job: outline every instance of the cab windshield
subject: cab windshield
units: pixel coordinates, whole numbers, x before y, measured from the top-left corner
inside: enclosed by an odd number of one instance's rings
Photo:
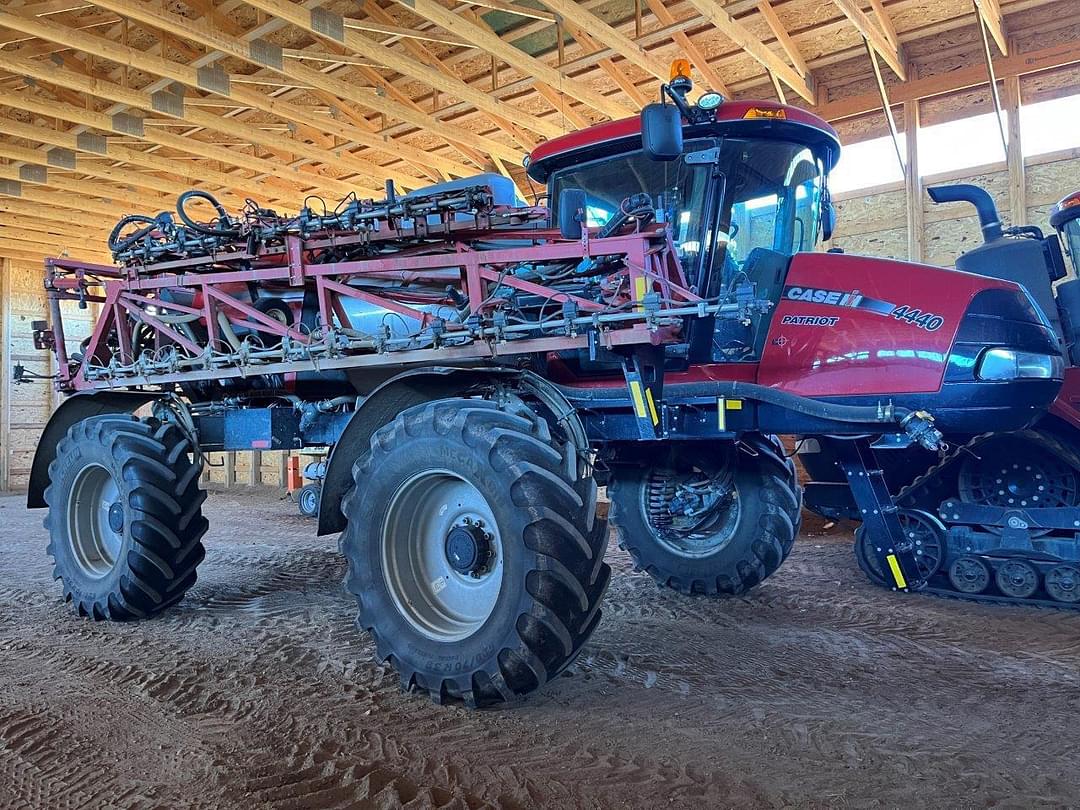
[[[553,177],[552,198],[558,200],[563,190],[575,188],[586,192],[587,226],[596,228],[602,227],[618,213],[621,204],[633,195],[645,193],[653,199],[658,221],[671,224],[674,243],[684,270],[696,266],[712,234],[706,225],[707,194],[713,172],[712,165],[693,164],[683,160],[660,162],[650,160],[639,151],[566,168]],[[703,150],[716,145],[714,140],[687,142],[688,152]]]
[[[669,223],[681,262],[689,277],[703,280],[704,257],[712,256],[707,265],[722,268],[720,275],[727,283],[745,269],[755,248],[787,254],[813,249],[817,240],[824,171],[822,160],[803,144],[780,140],[726,138],[687,141],[683,159],[657,163],[638,151],[563,169],[553,176],[551,192],[556,201],[564,189],[577,188],[586,192],[588,226],[601,227],[616,214],[622,201],[637,193],[647,193],[655,202],[658,221]],[[714,280],[710,294],[718,292]]]

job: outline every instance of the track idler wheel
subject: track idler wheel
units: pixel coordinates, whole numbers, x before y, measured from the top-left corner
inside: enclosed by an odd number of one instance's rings
[[[975,557],[967,556],[956,559],[951,565],[948,572],[949,581],[958,592],[971,595],[979,594],[985,591],[991,582],[991,572],[984,562]]]
[[[939,571],[944,557],[944,545],[946,530],[941,521],[931,514],[921,510],[907,509],[900,509],[897,513],[907,541],[913,544],[920,576],[923,580],[927,580]],[[874,584],[884,586],[888,585],[881,568],[873,538],[867,534],[865,524],[856,529],[855,555],[860,568]]]
[[[1046,574],[1044,580],[1044,587],[1048,595],[1055,601],[1065,604],[1075,604],[1080,602],[1080,569],[1073,565],[1062,564],[1053,567]]]
[[[1028,599],[1037,591],[1039,583],[1039,574],[1035,567],[1025,561],[1016,559],[1004,562],[997,570],[995,576],[996,585],[1003,595],[1016,599]]]

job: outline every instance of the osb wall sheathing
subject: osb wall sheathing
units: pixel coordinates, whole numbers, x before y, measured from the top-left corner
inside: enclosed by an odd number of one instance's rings
[[[0,400],[7,432],[0,439],[0,452],[4,452],[8,477],[7,486],[11,489],[22,489],[27,484],[34,451],[45,423],[51,411],[56,398],[50,381],[34,380],[18,386],[10,382],[13,367],[17,364],[36,375],[48,376],[56,372],[51,353],[34,349],[31,325],[33,321],[46,319],[47,303],[42,284],[43,270],[41,265],[33,262],[15,261],[5,265],[0,257],[0,271],[10,274],[9,286],[10,292],[0,304],[0,323],[6,322],[3,332],[8,338],[0,349],[0,372],[8,376],[9,383],[0,388],[0,395],[7,394],[7,402]],[[80,342],[91,333],[92,319],[91,310],[78,310],[76,304],[65,305],[65,323],[68,328],[68,352],[76,352]]]

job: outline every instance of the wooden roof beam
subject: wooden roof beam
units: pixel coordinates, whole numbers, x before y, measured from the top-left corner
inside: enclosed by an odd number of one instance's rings
[[[863,11],[855,0],[831,0],[839,8],[873,49],[886,63],[900,79],[906,81],[907,73],[901,49],[898,43],[892,43],[877,24]]]
[[[707,57],[695,42],[682,29],[672,32],[672,39],[680,50],[684,53],[704,79],[706,88],[719,93],[729,98],[731,94],[726,84],[709,62]],[[675,25],[676,20],[663,0],[647,0],[648,5],[653,14],[664,27]]]
[[[599,39],[630,63],[640,68],[662,83],[669,81],[669,66],[648,52],[636,42],[609,24],[574,0],[540,0],[545,6],[579,30],[587,32],[590,38],[594,37]]]
[[[24,18],[5,10],[0,10],[0,24],[52,41],[101,58],[123,64],[196,89],[202,89],[303,126],[308,126],[319,132],[334,133],[351,141],[369,134],[327,118],[317,119],[302,107],[273,99],[257,91],[238,86],[228,81],[228,74],[215,74],[213,80],[208,80],[196,69],[102,38],[39,19]],[[304,144],[298,141],[282,138],[294,154],[308,157],[328,165],[336,165],[367,178],[367,189],[380,189],[387,173],[412,187],[425,184],[419,179],[346,154]],[[171,117],[185,119],[188,110],[182,97],[173,96],[172,103],[159,111]],[[157,104],[151,107],[156,110],[163,105]]]
[[[355,85],[291,60],[280,59],[280,63],[268,65],[266,58],[258,58],[259,51],[250,44],[215,30],[200,20],[190,20],[135,0],[95,0],[96,4],[125,15],[138,22],[188,38],[205,46],[242,60],[259,68],[267,68],[298,83],[329,92],[339,98],[369,109],[378,109],[448,139],[471,146],[489,147],[496,151],[505,147],[495,142],[487,143],[487,139],[408,108],[392,100],[377,96],[370,89],[360,90]],[[350,139],[397,160],[404,159],[414,163],[427,163],[457,176],[467,176],[475,172],[471,167],[398,141],[380,136],[369,123],[357,132],[363,136]]]
[[[772,6],[770,0],[758,0],[757,10],[762,15],[793,66],[804,78],[810,74],[810,69],[793,40]]]
[[[126,88],[103,80],[90,78],[66,69],[50,61],[25,60],[0,52],[0,68],[45,82],[81,92],[133,108],[151,111],[155,109],[151,94]],[[234,119],[215,115],[190,107],[184,107],[182,115],[177,119],[191,126],[205,128],[237,138],[242,143],[255,143],[268,149],[294,154],[313,151],[312,147],[294,141],[250,126]],[[135,124],[135,138],[151,138],[156,141],[175,141],[185,145],[181,147],[186,152],[216,159],[219,150],[233,157],[234,165],[245,165],[249,157],[238,151],[207,145],[194,139],[167,133],[159,128],[148,134],[146,126],[137,126],[142,119],[113,117],[110,129],[118,133],[125,133],[125,122]],[[327,176],[302,172],[262,159],[269,170],[308,189],[317,188],[343,194],[356,190],[356,184]]]
[[[204,165],[195,166],[189,161],[180,161],[112,143],[108,138],[83,137],[46,126],[22,124],[9,118],[0,117],[0,131],[13,136],[52,145],[71,152],[102,157],[174,175],[182,179],[187,187],[205,187],[209,184],[212,192],[220,196],[219,188],[227,189],[242,202],[244,198],[254,196],[264,201],[295,203],[295,198],[283,198],[280,191],[258,182],[216,171]],[[0,104],[15,108],[27,102],[26,94],[0,90]],[[32,111],[40,115],[56,117],[55,111],[40,112],[49,106],[38,102]]]
[[[736,20],[719,4],[718,0],[689,0],[690,4],[694,7],[723,34],[744,50],[764,67],[767,72],[774,74],[798,94],[811,103],[815,103],[815,94],[810,76],[803,77],[762,42],[740,22]],[[843,3],[849,0],[838,0]]]
[[[632,111],[616,100],[608,97],[591,88],[584,83],[567,77],[557,69],[508,43],[488,27],[482,27],[461,15],[454,13],[434,0],[394,0],[406,8],[450,33],[468,40],[533,80],[544,82],[561,93],[579,100],[606,117],[616,119],[631,115]],[[280,0],[247,0],[259,5]]]
[[[444,75],[437,70],[345,27],[343,18],[327,13],[317,17],[303,7],[284,0],[245,0],[249,5],[282,19],[324,40],[341,45],[352,52],[373,60],[389,68],[469,103],[478,109],[506,118],[546,137],[553,137],[565,132],[556,125],[497,99],[459,79]],[[520,162],[522,155],[518,153],[509,159]],[[341,20],[340,31],[336,25],[336,20]],[[330,25],[324,25],[323,21],[330,21]]]
[[[1008,47],[999,0],[973,0],[982,23],[987,29],[1000,50],[1003,56],[1009,56]]]

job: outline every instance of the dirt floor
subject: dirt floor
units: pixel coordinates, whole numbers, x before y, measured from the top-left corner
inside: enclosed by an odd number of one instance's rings
[[[96,624],[70,615],[51,579],[40,513],[28,513],[17,496],[0,500],[0,806],[7,808],[130,807],[504,807],[1015,807],[1080,806],[1080,615],[1025,608],[993,608],[927,597],[901,597],[871,588],[853,564],[848,531],[807,532],[777,576],[745,599],[715,601],[660,591],[613,549],[614,576],[600,627],[571,671],[515,709],[472,712],[400,693],[394,673],[372,661],[373,645],[353,624],[354,605],[341,586],[343,567],[334,538],[319,538],[291,504],[269,493],[211,494],[207,509],[212,527],[198,584],[179,607],[160,619],[132,625]]]

